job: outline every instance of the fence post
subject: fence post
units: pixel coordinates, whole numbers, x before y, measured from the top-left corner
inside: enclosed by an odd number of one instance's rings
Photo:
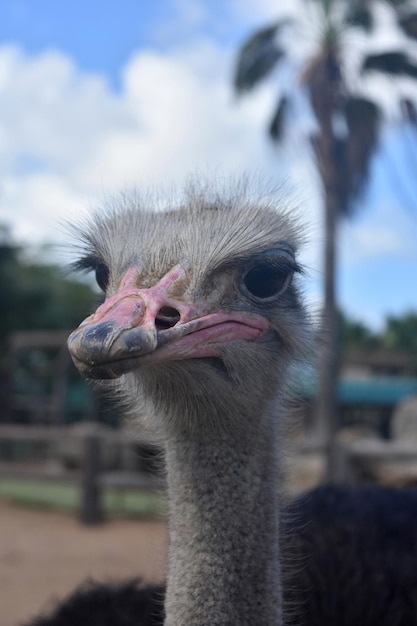
[[[80,519],[83,524],[90,525],[101,524],[104,520],[100,479],[100,436],[93,424],[92,429],[83,436],[84,454],[81,481],[81,502]]]

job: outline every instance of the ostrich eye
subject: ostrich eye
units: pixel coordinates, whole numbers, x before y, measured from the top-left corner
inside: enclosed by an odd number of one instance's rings
[[[243,281],[246,290],[253,296],[259,299],[266,299],[278,295],[286,286],[293,272],[293,268],[283,262],[281,263],[268,263],[260,263],[251,268],[245,275]]]
[[[102,263],[98,263],[95,269],[95,275],[97,283],[100,288],[104,293],[108,287],[109,277],[109,271],[107,266]]]

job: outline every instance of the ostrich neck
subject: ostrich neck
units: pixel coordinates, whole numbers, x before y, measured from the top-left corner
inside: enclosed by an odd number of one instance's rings
[[[276,442],[273,427],[265,433],[253,433],[243,441],[234,431],[220,441],[198,442],[182,439],[169,442],[166,447],[170,512],[170,541],[165,626],[252,626],[257,623],[266,626],[281,626],[282,620],[279,556],[279,498],[277,482]]]

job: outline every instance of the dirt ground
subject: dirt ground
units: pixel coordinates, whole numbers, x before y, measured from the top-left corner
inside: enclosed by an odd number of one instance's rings
[[[162,522],[147,522],[122,520],[110,521],[98,527],[89,528],[80,525],[74,517],[61,513],[20,508],[0,501],[0,626],[18,626],[40,612],[47,609],[54,600],[64,596],[87,577],[100,580],[119,579],[135,576],[140,576],[149,581],[160,581],[164,579],[167,546],[166,525]]]

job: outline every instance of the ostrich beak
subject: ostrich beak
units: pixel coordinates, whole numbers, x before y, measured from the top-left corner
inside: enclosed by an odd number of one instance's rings
[[[181,266],[176,266],[154,286],[148,289],[139,289],[134,286],[135,267],[128,270],[117,293],[110,297],[69,336],[68,345],[71,356],[80,373],[87,378],[102,379],[115,378],[143,366],[175,360],[219,356],[218,345],[242,339],[255,340],[267,330],[268,324],[263,317],[248,313],[205,312],[202,307],[171,296],[176,284],[183,280],[185,272]]]

